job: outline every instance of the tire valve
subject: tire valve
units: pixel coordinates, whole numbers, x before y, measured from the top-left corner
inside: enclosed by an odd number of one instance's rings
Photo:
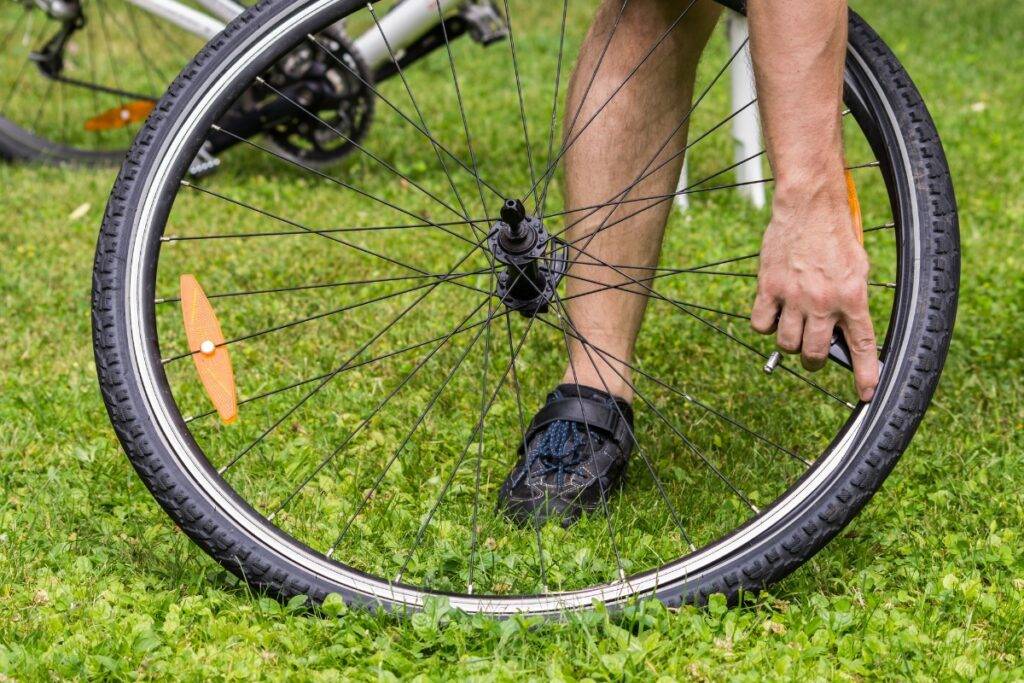
[[[768,358],[763,368],[765,374],[771,375],[780,364],[782,360],[782,354],[778,351],[774,351]]]

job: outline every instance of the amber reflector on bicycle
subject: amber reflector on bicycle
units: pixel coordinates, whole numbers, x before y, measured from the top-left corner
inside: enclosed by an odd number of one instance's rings
[[[122,128],[128,125],[139,122],[145,119],[155,106],[155,102],[151,100],[138,100],[103,112],[85,121],[84,126],[85,131],[96,132]]]
[[[863,246],[864,242],[863,224],[861,208],[854,179],[850,170],[845,170],[846,185],[849,203],[854,227],[859,241]]]
[[[180,292],[183,321],[189,347],[195,366],[207,395],[224,423],[231,424],[238,418],[237,394],[230,357],[219,322],[204,291],[194,276],[190,274],[182,274],[180,278]]]

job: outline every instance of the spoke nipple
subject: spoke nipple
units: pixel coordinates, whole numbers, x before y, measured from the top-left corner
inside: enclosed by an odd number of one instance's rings
[[[331,547],[325,554],[326,558],[330,558],[334,555],[335,548]]]
[[[269,521],[273,521],[277,513],[275,512],[274,512],[267,516],[267,520]]]
[[[765,374],[771,375],[781,363],[782,359],[782,354],[778,351],[774,351],[768,358],[763,368]]]
[[[472,583],[471,583],[467,585],[467,594],[469,595],[473,594],[474,591],[474,587]]]
[[[203,354],[208,356],[213,354],[216,348],[216,346],[212,340],[204,340],[200,345],[200,352]]]

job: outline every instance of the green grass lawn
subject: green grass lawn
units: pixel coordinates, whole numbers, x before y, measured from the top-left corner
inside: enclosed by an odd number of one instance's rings
[[[300,606],[253,595],[178,532],[138,480],[114,438],[96,387],[89,331],[91,253],[114,171],[0,167],[0,306],[6,339],[0,357],[0,678],[265,678],[369,679],[407,676],[535,679],[889,677],[1020,679],[1024,674],[1024,562],[1018,549],[1024,537],[1021,350],[1021,239],[1024,125],[1020,115],[1023,10],[1010,2],[869,2],[854,5],[890,43],[919,86],[943,136],[959,198],[964,259],[958,328],[939,391],[911,448],[869,507],[844,533],[790,578],[739,608],[669,609],[647,602],[614,617],[600,609],[554,621],[465,617],[437,605],[407,620],[332,607],[328,618],[310,618]],[[283,266],[279,253],[214,246],[197,251],[183,242],[162,261],[157,294],[173,295],[176,274],[197,267],[208,289],[286,284],[320,268],[364,275],[365,260],[325,261],[314,245],[298,246]],[[399,367],[361,371],[327,397],[338,408],[229,480],[253,500],[269,506],[284,493],[269,476],[286,465],[302,472],[331,442],[332,431],[386,392]],[[246,149],[207,184],[255,203],[302,198],[302,220],[317,226],[370,219],[320,186]],[[758,243],[756,230],[711,231],[721,221],[759,227],[765,216],[720,193],[674,219],[665,250],[680,265]],[[302,350],[344,346],[376,329],[355,317],[350,325],[319,328],[320,337],[288,336],[292,353],[268,357],[259,345],[239,348],[235,363],[243,396],[263,391],[287,377],[326,371]],[[278,523],[326,545],[336,529],[302,525],[304,520],[350,513],[343,500],[364,490],[376,464],[335,478],[329,469]],[[380,543],[397,555],[421,519],[388,499],[382,518],[360,518],[346,554],[365,559],[365,568],[394,571]],[[585,565],[565,582],[595,580],[613,568],[600,524],[588,521],[568,534],[545,528],[543,541],[557,571],[560,561]],[[675,543],[643,524],[657,500],[636,474],[612,517],[626,535],[627,561],[648,564]],[[711,504],[717,494],[695,480],[700,471],[672,462],[670,488],[698,534],[711,534],[739,511]],[[746,376],[710,351],[690,357],[686,377],[704,390],[718,389],[730,410],[752,411]],[[183,196],[167,232],[262,229],[224,208]],[[197,425],[196,436],[218,465],[285,402],[242,418],[237,431]],[[440,513],[431,540],[458,566],[472,497],[464,495]],[[817,426],[800,433],[809,451],[834,428],[835,410],[801,408],[795,399],[787,419],[758,426],[781,437],[794,424]],[[418,467],[450,467],[469,434],[428,419],[422,440],[432,445]],[[513,410],[497,413],[479,450],[492,491],[508,466],[501,426],[516,421]],[[406,344],[422,339],[429,321],[465,314],[468,298],[453,295],[433,303],[394,340]],[[383,111],[367,144],[390,160],[410,160],[399,125]],[[726,438],[702,444],[721,468],[751,488],[766,477],[757,464],[727,459],[732,443]],[[683,299],[712,294],[738,311],[750,301],[750,282],[667,290]],[[688,349],[708,346],[659,317],[649,320],[643,343]],[[522,362],[538,378],[555,373],[559,336],[548,330]],[[279,307],[217,307],[231,329],[279,321]],[[205,404],[185,362],[168,371],[179,404],[201,412]],[[411,465],[389,479],[396,498],[442,482]],[[363,159],[344,167],[378,183],[389,198],[406,190]],[[427,172],[430,149],[402,170],[434,191],[446,192],[444,181]],[[496,533],[499,553],[528,555],[532,534]],[[446,415],[481,396],[468,378],[440,406]],[[175,306],[157,319],[163,343],[183,342]],[[445,253],[428,237],[417,243],[389,243],[401,257]],[[413,414],[395,413],[372,438],[396,442]],[[521,569],[489,577],[494,590],[531,589]],[[867,225],[887,218],[870,213],[884,190],[876,180],[862,183]],[[873,280],[888,281],[885,238],[872,244]],[[436,557],[422,553],[410,559],[410,573],[426,582]],[[820,379],[829,388],[849,396],[848,376],[833,368]],[[315,314],[317,300],[297,299],[286,304],[293,313]],[[531,91],[540,128],[551,94]],[[499,185],[511,165],[500,156],[488,160]],[[435,128],[459,133],[460,120],[451,110]],[[428,397],[433,384],[411,385],[416,408]],[[714,160],[704,151],[692,159],[694,177]],[[538,403],[547,379],[529,384],[528,403]],[[885,320],[884,293],[871,293],[880,323]],[[644,441],[654,450],[664,436],[654,427]],[[747,490],[759,504],[780,491]],[[456,346],[439,356],[448,365],[464,347]],[[513,100],[481,101],[477,106],[516,106]],[[365,448],[359,463],[386,459]],[[779,482],[799,472],[773,467]],[[502,149],[485,131],[479,144]],[[423,67],[443,75],[444,60]],[[489,69],[484,59],[465,69]],[[711,148],[727,154],[726,140]]]

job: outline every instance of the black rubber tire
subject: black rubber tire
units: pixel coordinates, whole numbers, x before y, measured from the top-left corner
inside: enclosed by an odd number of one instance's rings
[[[657,588],[655,595],[669,605],[704,601],[709,594],[723,593],[733,602],[744,591],[754,591],[785,577],[813,556],[844,528],[880,487],[913,436],[935,390],[951,339],[956,310],[960,261],[957,208],[948,168],[936,129],[915,86],[887,46],[862,19],[850,13],[850,60],[859,60],[866,77],[877,80],[875,88],[894,128],[882,153],[899,151],[899,162],[879,156],[897,182],[907,182],[902,219],[917,230],[917,258],[901,265],[901,284],[913,277],[919,294],[894,313],[893,324],[901,346],[901,363],[888,362],[882,379],[892,388],[859,410],[871,410],[872,421],[841,462],[802,502],[756,540],[732,551],[707,571]],[[182,73],[158,105],[127,156],[109,200],[95,256],[92,310],[95,357],[102,394],[115,430],[135,469],[162,507],[197,545],[254,588],[284,598],[304,593],[317,603],[331,593],[339,593],[349,602],[402,609],[409,603],[380,598],[332,581],[270,548],[269,542],[243,531],[209,498],[163,443],[151,416],[134,366],[126,318],[126,266],[139,200],[150,173],[154,151],[171,134],[169,123],[210,73],[231,57],[232,49],[315,0],[266,0],[239,18],[208,45]],[[341,16],[363,0],[341,0],[316,16]],[[280,533],[268,523],[265,538],[279,539]],[[316,27],[303,22],[295,32],[296,36]],[[894,174],[892,168],[897,162],[912,173]],[[815,474],[817,463],[796,486]],[[909,317],[914,324],[898,326]],[[914,206],[915,216],[905,215]]]
[[[0,116],[0,157],[9,161],[56,165],[66,164],[85,166],[111,166],[123,160],[126,150],[98,151],[81,149],[55,143],[33,134],[6,118]]]

